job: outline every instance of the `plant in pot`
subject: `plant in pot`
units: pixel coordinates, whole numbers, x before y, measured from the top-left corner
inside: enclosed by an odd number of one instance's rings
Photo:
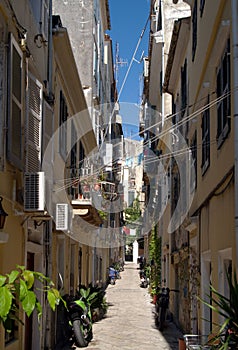
[[[213,345],[213,348],[224,350],[229,348],[230,349],[238,349],[238,283],[235,271],[232,278],[232,274],[227,272],[227,279],[229,287],[230,294],[229,298],[219,293],[213,286],[209,286],[212,293],[211,304],[205,301],[200,299],[200,300],[215,312],[223,317],[223,322],[219,326],[217,334],[210,337],[209,343]]]
[[[91,283],[89,286],[89,291],[90,289],[89,295],[94,295],[93,299],[91,300],[91,304],[92,316],[93,322],[95,322],[103,318],[107,311],[108,305],[106,301],[105,294],[105,290],[102,288],[98,286],[93,286]],[[84,286],[79,287],[81,288],[88,289]]]

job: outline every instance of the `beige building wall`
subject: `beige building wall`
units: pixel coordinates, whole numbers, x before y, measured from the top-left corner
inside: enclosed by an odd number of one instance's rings
[[[188,266],[190,271],[196,271],[196,281],[191,274],[188,288],[188,292],[191,297],[190,301],[184,294],[184,303],[187,300],[190,320],[186,320],[182,310],[179,311],[179,320],[187,332],[201,332],[208,335],[212,323],[202,321],[202,317],[209,321],[209,313],[207,308],[202,304],[198,307],[192,296],[199,295],[205,299],[211,283],[222,292],[226,293],[225,270],[235,258],[234,199],[234,183],[233,179],[234,165],[234,127],[232,117],[230,131],[222,144],[218,147],[217,138],[217,74],[229,36],[231,39],[231,15],[230,2],[218,1],[216,3],[206,2],[201,15],[198,1],[197,14],[197,44],[194,59],[192,57],[193,30],[192,21],[195,1],[190,2],[191,8],[190,31],[188,45],[184,52],[184,56],[181,56],[181,49],[176,48],[173,64],[177,68],[178,74],[172,67],[169,85],[179,112],[181,77],[179,71],[187,59],[187,110],[183,118],[187,117],[189,123],[183,123],[183,136],[188,138],[188,143],[191,148],[195,133],[197,140],[195,153],[197,165],[196,171],[197,181],[192,204],[188,216],[177,233],[177,239],[187,232],[189,245]],[[202,110],[206,109],[210,102],[210,162],[206,170],[202,167]],[[173,264],[170,271],[176,282],[178,271]],[[178,43],[183,37],[181,27],[179,32]],[[183,260],[185,249],[178,253]],[[180,263],[176,254],[173,261],[177,261],[177,268]],[[231,59],[231,82],[232,78],[232,57]]]

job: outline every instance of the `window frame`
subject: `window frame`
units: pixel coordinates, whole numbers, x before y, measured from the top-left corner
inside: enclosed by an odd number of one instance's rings
[[[210,108],[206,108],[202,114],[202,122],[201,126],[202,130],[202,161],[201,165],[202,171],[202,175],[204,175],[208,168],[210,164]],[[209,97],[207,103],[209,104]]]
[[[24,91],[23,86],[24,82],[23,61],[23,53],[20,48],[12,33],[11,32],[9,40],[9,46],[8,69],[8,116],[7,121],[8,125],[7,136],[7,158],[9,161],[11,163],[19,169],[22,170],[23,168],[23,152],[24,148],[23,139],[23,126]],[[13,81],[17,79],[13,79],[14,73],[13,63],[14,57],[14,50],[19,55],[20,61],[20,65],[19,69],[20,73],[20,97],[15,96],[13,91],[14,89]],[[19,110],[19,122],[14,121],[13,110],[13,102]],[[14,146],[13,140],[17,138],[17,145]],[[19,129],[16,135],[16,125],[18,125]],[[18,150],[16,153],[16,149]]]
[[[200,0],[200,17],[202,17],[205,5],[206,0]]]
[[[197,0],[195,0],[192,15],[192,61],[194,61],[195,57],[196,50],[197,44],[197,24],[198,20],[197,11]]]
[[[59,125],[60,129],[59,136],[59,151],[64,161],[66,161],[67,153],[67,120],[69,115],[68,113],[68,109],[66,99],[64,95],[62,90],[60,90],[60,94],[59,113]]]
[[[181,119],[184,115],[187,107],[188,94],[187,96],[187,60],[186,58],[183,67],[181,67]]]
[[[37,4],[36,0],[30,0],[30,5],[33,16],[39,29],[39,34],[42,34],[45,39],[48,40],[48,33],[49,15],[49,0],[43,0],[39,3],[41,4]]]
[[[218,99],[223,95],[228,94],[226,97],[217,102],[217,147],[219,150],[230,133],[231,123],[231,98],[229,93],[231,86],[231,74],[230,51],[230,38],[228,38],[225,49],[221,58],[220,64],[217,68],[216,81],[216,90]]]
[[[191,140],[190,148],[192,156],[192,159],[195,171],[195,179],[190,178],[190,189],[197,188],[197,164],[198,159],[197,144],[197,131],[195,131]],[[195,182],[195,185],[193,186],[192,180],[193,181]]]

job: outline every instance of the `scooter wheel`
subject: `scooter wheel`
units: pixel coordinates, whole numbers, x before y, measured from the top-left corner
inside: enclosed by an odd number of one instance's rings
[[[90,332],[89,332],[86,334],[84,334],[84,328],[81,321],[80,320],[76,320],[74,321],[73,322],[73,329],[75,338],[75,342],[78,347],[87,347],[89,342],[89,339],[88,339]]]

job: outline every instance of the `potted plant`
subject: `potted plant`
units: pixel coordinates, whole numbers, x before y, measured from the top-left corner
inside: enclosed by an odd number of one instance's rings
[[[211,304],[203,300],[201,301],[214,311],[223,317],[224,321],[219,327],[217,334],[210,338],[209,343],[213,345],[215,343],[214,347],[222,350],[228,349],[228,346],[232,346],[233,349],[238,348],[238,283],[236,275],[235,271],[232,279],[232,274],[227,273],[227,279],[229,287],[230,293],[230,297],[228,298],[223,295],[216,290],[213,286],[209,286],[212,293]]]
[[[106,301],[105,294],[105,290],[102,288],[98,286],[93,286],[91,283],[88,288],[86,286],[82,285],[81,284],[80,289],[83,289],[88,290],[88,294],[89,296],[91,301],[91,307],[93,323],[103,318],[107,311],[108,305]],[[90,297],[93,294],[93,298]]]

